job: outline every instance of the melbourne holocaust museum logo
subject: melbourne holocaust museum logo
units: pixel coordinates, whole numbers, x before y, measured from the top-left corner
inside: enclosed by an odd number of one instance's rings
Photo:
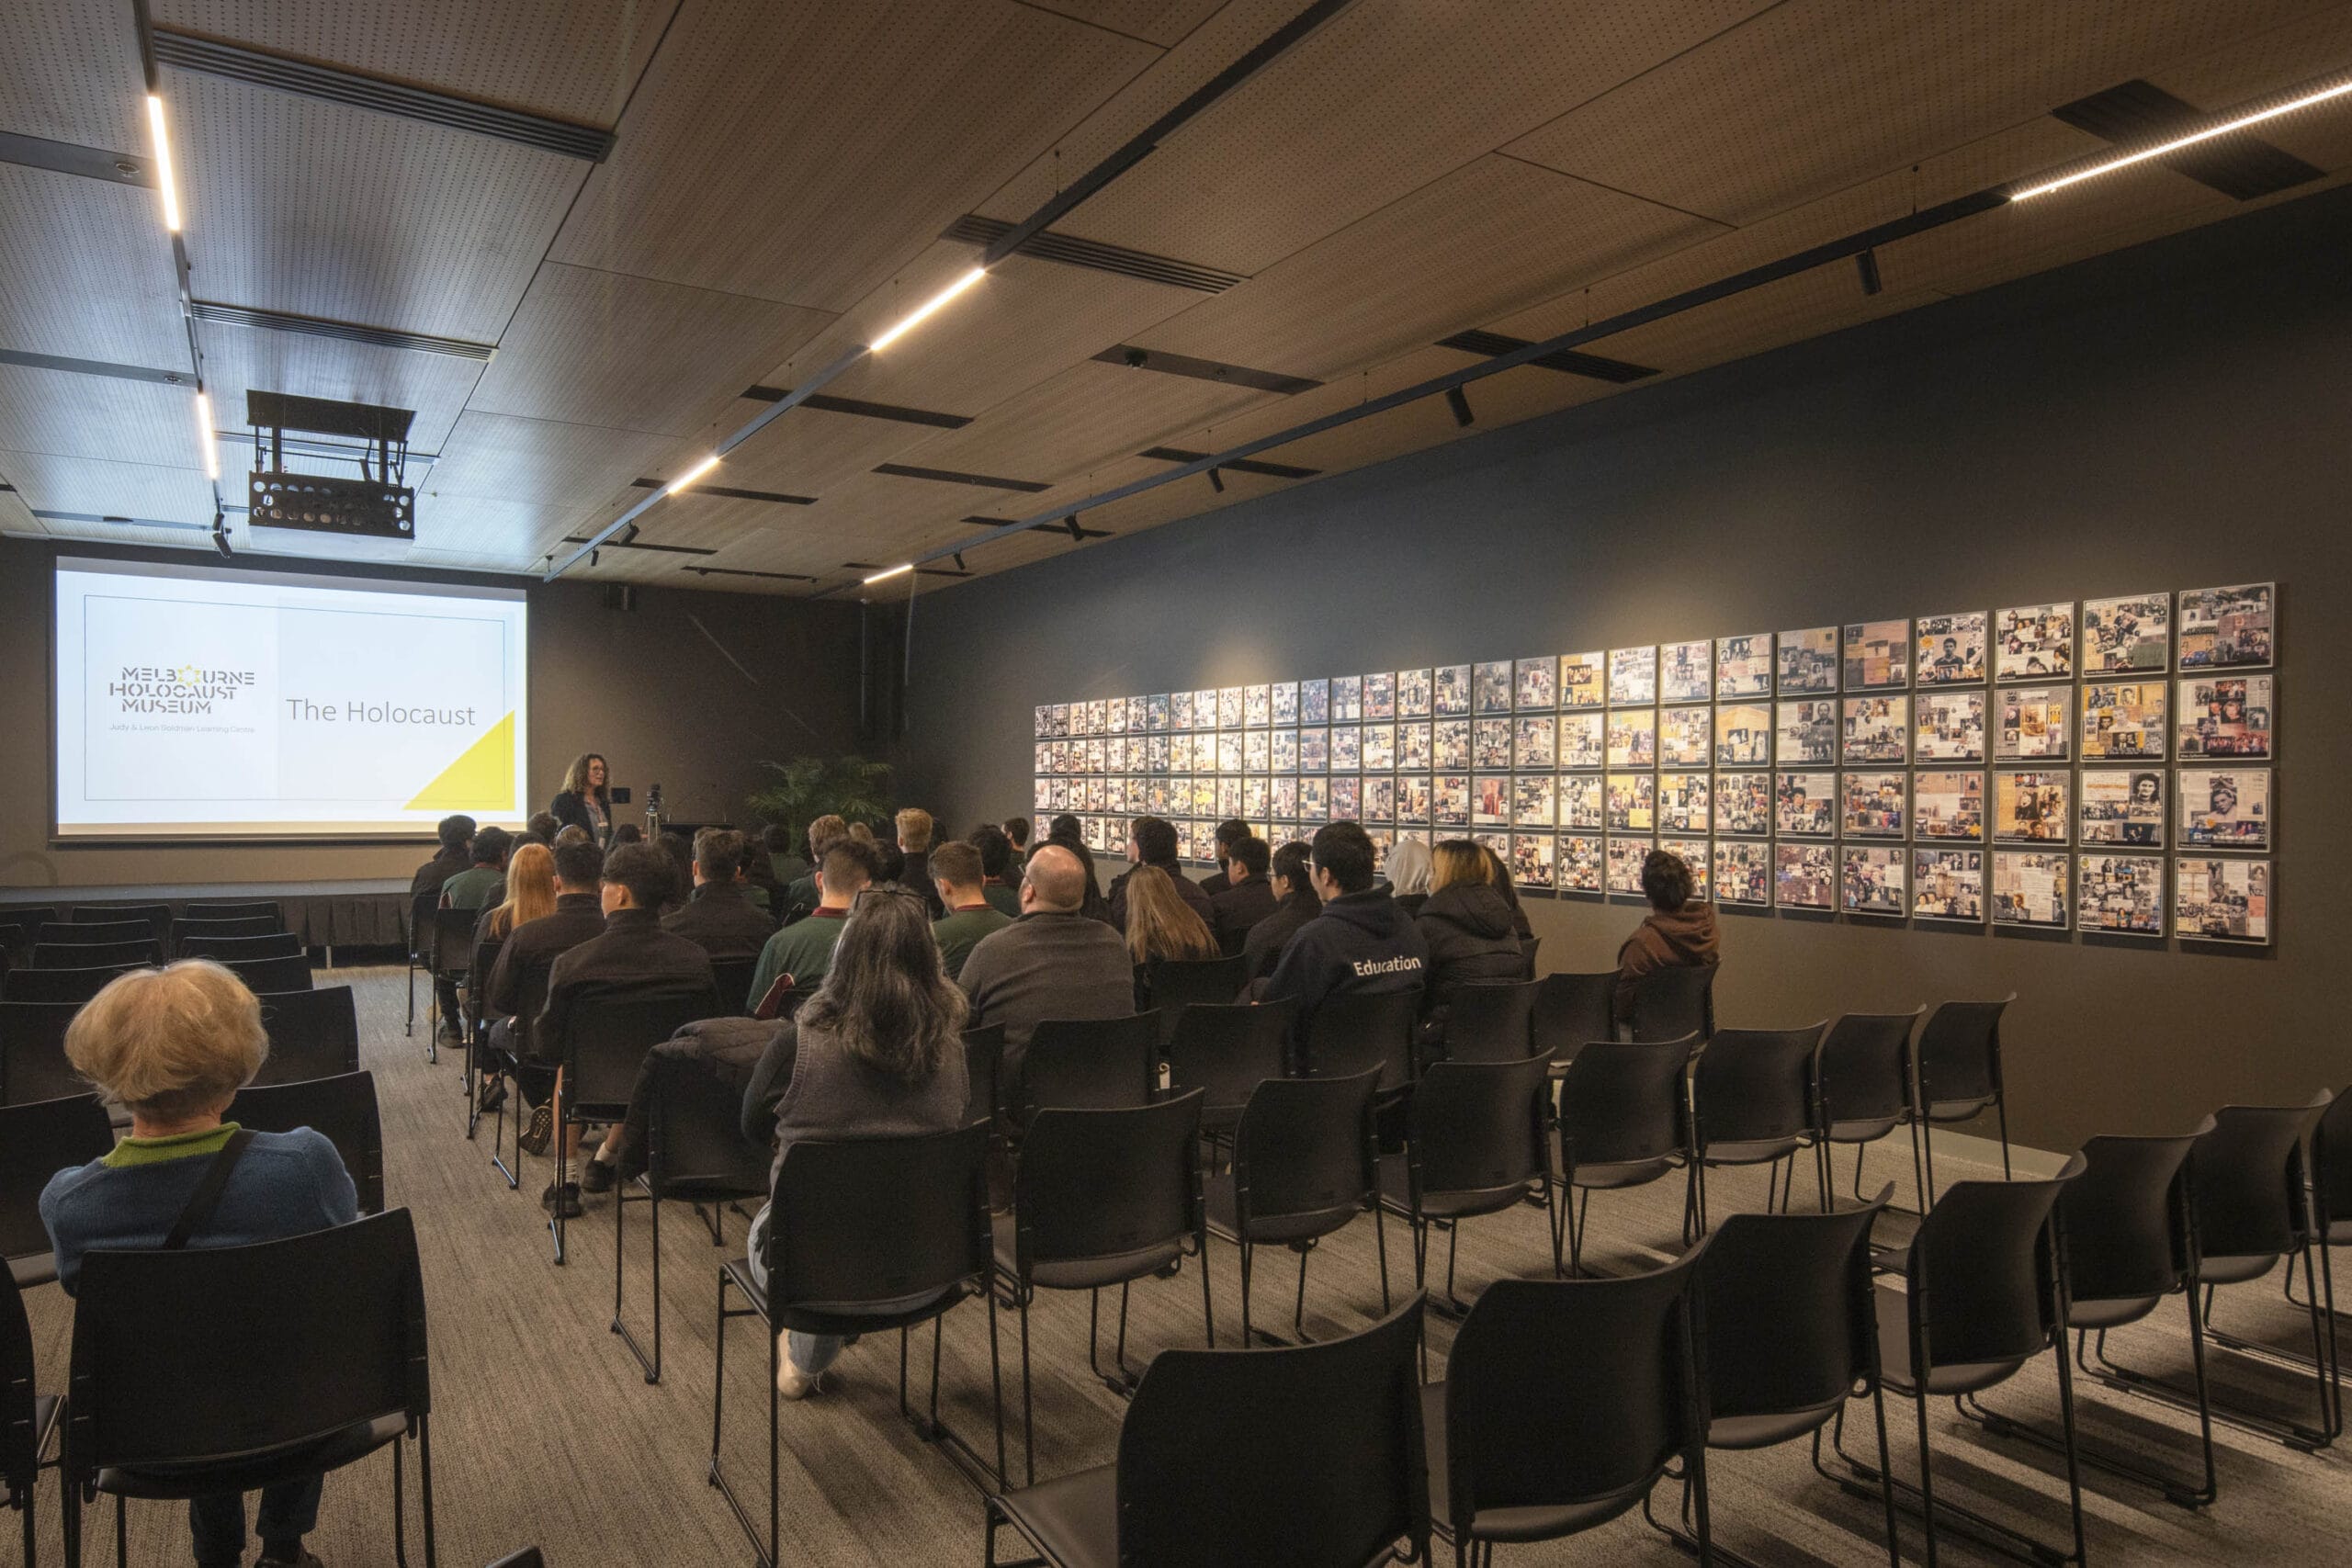
[[[218,705],[225,707],[255,686],[256,676],[254,671],[216,669],[190,662],[173,666],[123,666],[118,678],[108,683],[107,695],[119,701],[120,712],[127,714],[211,714]]]

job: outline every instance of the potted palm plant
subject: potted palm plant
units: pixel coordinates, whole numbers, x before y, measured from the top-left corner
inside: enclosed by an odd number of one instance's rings
[[[802,756],[785,761],[763,761],[759,765],[775,775],[772,781],[748,796],[747,805],[763,820],[786,827],[797,844],[805,843],[808,824],[820,816],[837,815],[849,822],[876,823],[887,819],[893,811],[890,795],[891,765],[854,755],[831,758]]]

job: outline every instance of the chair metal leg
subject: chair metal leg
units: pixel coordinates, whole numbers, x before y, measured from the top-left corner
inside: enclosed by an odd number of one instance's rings
[[[1245,1235],[1238,1239],[1241,1318],[1243,1348],[1248,1348],[1254,1343],[1250,1300],[1254,1247]]]
[[[2321,1425],[2317,1427],[2211,1397],[2210,1391],[2203,1403],[2215,1419],[2309,1453],[2330,1447],[2338,1433],[2335,1376],[2315,1296],[2309,1310],[2315,1353],[2311,1360],[2245,1339],[2212,1326],[2212,1286],[2207,1285],[2204,1306],[2205,1337],[2214,1344],[2259,1360],[2312,1373]],[[2093,1339],[2093,1354],[2098,1365],[2084,1369],[2105,1385],[2145,1397],[2193,1415],[2199,1412],[2198,1397],[2167,1381],[2117,1363],[2106,1354],[2104,1332]],[[2309,1244],[2299,1249],[2310,1279],[2311,1253]],[[2291,1252],[2284,1259],[2290,1271],[2297,1258]]]
[[[118,1562],[118,1568],[129,1568],[127,1546],[127,1499],[118,1493],[117,1500],[115,1534]]]
[[[394,1530],[394,1558],[396,1568],[407,1568],[405,1551],[405,1524],[402,1479],[403,1463],[401,1439],[396,1438],[389,1445],[392,1465],[392,1506]]]
[[[781,1337],[769,1327],[764,1313],[754,1304],[729,1311],[725,1303],[731,1281],[723,1267],[718,1272],[717,1330],[714,1338],[714,1369],[712,1444],[707,1480],[719,1492],[752,1549],[760,1568],[775,1568],[779,1521],[778,1498],[779,1397],[775,1384],[781,1369]],[[763,1549],[757,1523],[726,1479],[719,1461],[723,1416],[724,1353],[727,1322],[741,1317],[755,1318],[766,1331],[769,1347],[767,1389],[769,1412],[768,1433],[769,1504],[767,1545]]]
[[[1385,1239],[1385,1221],[1379,1203],[1372,1204],[1375,1224],[1375,1246],[1382,1294],[1382,1314],[1385,1318],[1391,1310],[1391,1299]]]
[[[1304,1328],[1304,1306],[1310,1244],[1302,1244],[1295,1248],[1298,1258],[1297,1280],[1294,1316],[1294,1334],[1298,1342],[1304,1344],[1308,1342]],[[1247,1344],[1247,1337],[1245,1334],[1245,1348]]]
[[[1216,1337],[1206,1231],[1204,1227],[1196,1234],[1196,1260],[1200,1267],[1204,1320],[1204,1341],[1207,1348],[1216,1348]],[[1124,1315],[1125,1295],[1123,1287],[1123,1317],[1122,1359],[1124,1359]]]
[[[620,1337],[639,1362],[648,1385],[661,1382],[662,1340],[661,1272],[660,1196],[648,1185],[645,1198],[635,1200],[650,1205],[651,1254],[650,1273],[652,1331],[650,1355],[626,1325],[623,1314],[623,1283],[625,1251],[624,1214],[631,1201],[627,1181],[616,1181],[614,1191],[615,1230],[614,1311],[609,1331]]]
[[[429,1430],[429,1417],[420,1416],[417,1422],[417,1439],[419,1450],[420,1485],[426,1568],[437,1568],[437,1549],[433,1495]]]
[[[2010,1143],[2007,1126],[2005,1096],[1996,1098],[1995,1101],[1998,1123],[2005,1181],[2013,1180]]]
[[[1916,1115],[1908,1122],[1914,1168],[1916,1212],[1924,1216],[1932,1201],[1931,1183],[1932,1176],[1931,1164],[1922,1168],[1922,1121]]]
[[[1019,1288],[1018,1302],[1021,1318],[1023,1418],[1025,1484],[1035,1485],[1034,1421],[1029,1319],[1029,1298],[1033,1292],[1024,1285]]]

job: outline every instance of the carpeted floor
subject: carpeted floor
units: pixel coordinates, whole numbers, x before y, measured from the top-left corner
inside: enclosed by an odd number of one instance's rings
[[[551,1168],[533,1161],[517,1194],[490,1167],[488,1141],[465,1142],[458,1055],[426,1066],[419,1038],[403,1038],[402,970],[393,966],[322,973],[320,984],[353,984],[360,1005],[363,1065],[376,1076],[384,1124],[388,1201],[416,1214],[433,1338],[435,1488],[440,1562],[469,1568],[536,1543],[554,1566],[748,1562],[751,1553],[705,1473],[710,1439],[716,1264],[741,1248],[743,1224],[730,1217],[724,1256],[680,1207],[664,1223],[665,1377],[653,1387],[613,1333],[612,1199],[592,1199],[565,1268],[553,1267],[538,1193]],[[978,1563],[982,1506],[958,1471],[896,1417],[897,1348],[886,1337],[849,1349],[817,1398],[783,1410],[784,1558],[792,1564]],[[2223,1495],[2213,1509],[2191,1514],[2092,1470],[2085,1474],[2090,1557],[2098,1562],[2320,1564],[2345,1561],[2352,1479],[2343,1450],[2312,1456],[2223,1427],[2216,1431]],[[1769,1568],[1809,1561],[1860,1565],[1886,1560],[1877,1507],[1816,1478],[1800,1444],[1711,1461],[1716,1539]],[[1123,1403],[1087,1372],[1087,1303],[1048,1292],[1033,1312],[1038,1473],[1047,1477],[1111,1460]],[[2031,1448],[1988,1439],[1942,1404],[1931,1412],[1939,1486],[2055,1541],[2065,1529],[2064,1468]],[[379,1458],[330,1477],[312,1549],[332,1568],[391,1562],[389,1461]],[[1380,1305],[1373,1227],[1367,1218],[1316,1251],[1307,1286],[1307,1331],[1320,1338],[1366,1325]],[[1663,1261],[1679,1234],[1679,1185],[1595,1197],[1587,1261],[1619,1273]],[[2077,1394],[2085,1438],[2184,1466],[2195,1455],[2194,1419],[2098,1390]],[[764,1349],[753,1326],[730,1330],[725,1464],[755,1499],[763,1472]],[[1526,1207],[1464,1228],[1458,1281],[1465,1297],[1496,1276],[1549,1274],[1544,1215]],[[988,1432],[988,1314],[976,1303],[952,1314],[946,1329],[944,1410],[963,1432]],[[1189,1262],[1182,1277],[1136,1288],[1130,1324],[1130,1358],[1202,1340],[1199,1281]],[[1631,1516],[1573,1541],[1503,1551],[1510,1562],[1679,1562],[1681,1555]],[[2304,1320],[2281,1303],[2275,1280],[2222,1292],[2220,1323],[2290,1345]],[[130,1508],[130,1561],[142,1564],[189,1561],[182,1510],[149,1503]],[[70,1303],[45,1286],[28,1301],[45,1389],[62,1384],[71,1331]],[[2188,1366],[2183,1314],[2174,1306],[2118,1337],[2122,1352],[2157,1370]],[[2216,1353],[2219,1386],[2308,1408],[2310,1385],[2241,1357]],[[1993,1396],[2002,1408],[2054,1421],[2055,1382],[2047,1359]],[[1257,1321],[1283,1327],[1296,1280],[1290,1257],[1268,1252],[1258,1275]],[[1238,1335],[1238,1277],[1234,1251],[1214,1243],[1209,1262],[1223,1342]],[[640,1332],[650,1325],[643,1206],[631,1206],[628,1317]],[[1714,1214],[1763,1206],[1763,1176],[1732,1171],[1710,1182]],[[43,1478],[40,1562],[62,1562],[53,1483]],[[1897,1473],[1916,1474],[1916,1429],[1907,1405],[1892,1424]],[[1018,1336],[1009,1314],[1002,1337],[1018,1469]],[[111,1508],[90,1516],[87,1562],[112,1560]],[[1403,1225],[1387,1232],[1391,1279],[1408,1287],[1412,1256]],[[1908,1170],[1892,1150],[1871,1160],[1872,1183]],[[1943,1537],[1952,1562],[1994,1560],[1962,1540]],[[1433,1375],[1453,1330],[1430,1319]],[[1854,1405],[1859,1452],[1872,1445],[1867,1405]],[[1923,1556],[1917,1529],[1905,1526],[1905,1554]]]

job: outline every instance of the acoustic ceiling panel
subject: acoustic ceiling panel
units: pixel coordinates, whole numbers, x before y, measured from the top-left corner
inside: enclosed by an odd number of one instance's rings
[[[928,439],[941,434],[934,428],[867,416],[803,407],[789,412],[730,454],[709,481],[733,488],[802,495],[824,495],[842,482],[921,446]],[[754,416],[761,404],[740,400],[719,423],[730,428]]]
[[[585,165],[554,152],[208,75],[173,72],[167,81],[196,291],[200,299],[481,343],[497,341],[583,176]]]
[[[409,443],[416,452],[436,453],[446,442],[485,368],[480,362],[209,321],[197,326],[218,429],[236,429],[247,426],[246,392],[255,390],[406,409],[415,412]]]
[[[822,314],[769,301],[552,263],[541,268],[469,406],[485,412],[681,435],[701,432],[741,391],[826,323]]]
[[[214,516],[211,491],[201,470],[147,464],[65,457],[51,455],[0,450],[0,477],[15,486],[34,511],[132,517],[209,525]]]
[[[1001,184],[1070,121],[1119,87],[1158,53],[1150,45],[1006,0],[908,0],[850,6],[776,6],[759,0],[688,0],[625,117],[614,158],[594,173],[554,253],[555,259],[838,312],[847,310],[908,256]]]
[[[1226,0],[1028,0],[1037,7],[1164,48],[1175,46],[1226,4]]]
[[[159,463],[193,468],[200,465],[193,382],[183,387],[0,364],[0,448],[70,457]]]
[[[415,547],[421,551],[452,552],[507,562],[510,568],[536,562],[555,547],[578,517],[581,508],[533,504],[515,501],[454,495],[445,492],[418,495]]]
[[[152,9],[158,25],[541,115],[604,127],[612,126],[675,8],[675,0],[530,0],[530,4],[483,5],[475,0],[405,0],[391,6],[318,3],[288,6],[269,0],[156,0]]]
[[[526,502],[577,512],[601,503],[638,476],[653,472],[679,442],[673,436],[469,411],[461,415],[438,449],[441,457],[429,479],[429,489],[444,497]]]
[[[5,14],[5,40],[0,42],[0,130],[144,157],[149,151],[137,35],[127,6],[119,0],[12,0]]]
[[[164,370],[191,371],[186,332],[179,310],[170,248],[153,191],[108,185],[62,174],[0,163],[0,348]]]
[[[1017,475],[1033,479],[1065,480],[1178,434],[1211,439],[1204,431],[1231,412],[1263,402],[1270,394],[1193,378],[1156,375],[1088,359],[994,409],[967,430],[944,434],[916,448],[906,460],[923,466]]]
[[[19,493],[12,490],[0,491],[0,535],[14,536],[41,536],[48,533],[48,527],[33,515]]]
[[[2280,87],[2352,66],[2352,5],[2340,2],[2327,10],[2249,35],[2212,53],[2176,63],[2154,77],[2159,86],[2209,112],[2223,109],[2275,92]],[[2341,169],[2352,149],[2352,117],[2333,107],[2273,121],[2248,134],[2326,170]]]

